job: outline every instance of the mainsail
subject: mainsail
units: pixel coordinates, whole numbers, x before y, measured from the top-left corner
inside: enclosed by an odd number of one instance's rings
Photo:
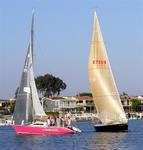
[[[36,87],[34,78],[33,69],[33,36],[34,18],[34,14],[33,12],[32,18],[32,22],[31,31],[30,40],[28,48],[28,52],[27,53],[25,62],[20,84],[18,93],[16,101],[16,104],[13,117],[13,120],[15,124],[27,124],[32,122],[34,116],[44,116],[46,115],[43,109],[43,108],[40,103]]]
[[[92,39],[90,50],[89,60],[88,69],[89,75],[89,79],[91,90],[93,97],[98,116],[102,123],[103,124],[122,123],[126,123],[127,121],[125,113],[123,108],[121,102],[117,88],[115,82],[110,65],[107,54],[102,35],[100,28],[98,19],[95,12],[94,19],[94,25]]]

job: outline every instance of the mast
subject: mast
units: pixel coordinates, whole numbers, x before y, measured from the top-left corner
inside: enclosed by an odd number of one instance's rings
[[[122,106],[118,91],[115,82],[111,68],[109,60],[107,54],[102,35],[100,28],[99,22],[95,11],[94,16],[94,22],[92,40],[90,49],[89,62],[88,67],[89,79],[91,90],[93,96],[94,102],[97,112],[99,118],[103,124],[122,122],[126,122],[126,118],[125,113]]]
[[[32,60],[33,58],[33,50],[34,48],[33,47],[34,43],[33,45],[34,39],[34,10],[33,8],[32,15],[32,21],[31,26],[30,39],[31,50],[32,56]]]
[[[34,43],[33,45],[34,41],[34,9],[32,12],[32,21],[31,25],[30,40],[30,46],[31,56],[31,60],[30,75],[30,86],[32,94],[31,94],[33,109],[33,115],[36,116],[46,116],[46,115],[40,102],[36,86],[35,81],[33,67],[33,57]]]

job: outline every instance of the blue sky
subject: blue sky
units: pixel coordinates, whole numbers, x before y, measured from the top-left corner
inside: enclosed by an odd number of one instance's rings
[[[75,95],[80,92],[90,92],[89,85],[87,68],[89,51],[91,40],[93,25],[93,19],[94,11],[96,10],[100,23],[103,36],[112,68],[119,92],[121,93],[124,91],[131,95],[143,95],[143,0],[65,0],[25,0],[21,1],[17,0],[0,0],[0,98],[10,98],[14,96],[15,90],[19,84],[20,80],[25,57],[29,40],[29,35],[31,24],[31,15],[33,7],[35,10],[35,32],[34,66],[35,76],[42,75],[49,73],[59,77],[65,81],[68,87],[61,95]]]

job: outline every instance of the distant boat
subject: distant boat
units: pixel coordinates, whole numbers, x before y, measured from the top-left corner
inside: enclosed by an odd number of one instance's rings
[[[94,23],[92,39],[90,50],[89,62],[88,67],[89,79],[91,90],[93,96],[94,102],[97,112],[98,119],[100,120],[98,124],[95,124],[95,127],[96,131],[112,131],[123,131],[128,130],[128,122],[123,108],[115,82],[110,65],[107,54],[102,35],[100,28],[98,19],[96,14],[95,12],[94,19]]]
[[[42,134],[46,135],[61,134],[71,134],[77,132],[74,130],[79,130],[74,127],[69,128],[67,127],[55,127],[57,126],[49,127],[47,126],[46,122],[34,122],[34,117],[40,116],[41,117],[46,116],[46,115],[40,102],[39,99],[35,83],[33,71],[33,37],[34,19],[34,14],[33,12],[32,18],[32,22],[31,31],[30,40],[27,53],[23,71],[22,73],[21,82],[19,87],[19,91],[17,96],[15,110],[14,109],[13,119],[14,125],[12,125],[15,130],[17,134]]]

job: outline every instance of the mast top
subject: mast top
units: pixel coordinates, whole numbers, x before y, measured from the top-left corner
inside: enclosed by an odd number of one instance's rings
[[[96,11],[94,11],[94,25],[95,25],[97,21],[98,23],[98,19]]]
[[[32,12],[32,16],[35,12],[35,9],[33,7]]]
[[[95,10],[94,12],[94,17],[98,18],[97,17],[97,14]]]

